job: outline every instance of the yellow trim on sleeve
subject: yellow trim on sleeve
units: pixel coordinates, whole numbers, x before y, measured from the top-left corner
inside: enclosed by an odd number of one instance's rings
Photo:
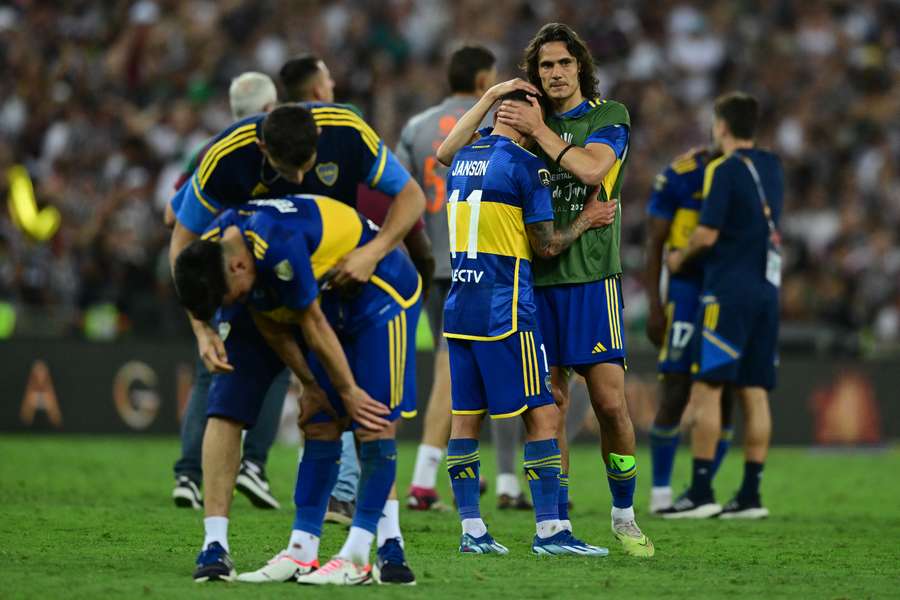
[[[196,181],[196,177],[191,176],[191,182],[195,195],[203,206],[214,215],[217,215],[219,211],[216,209],[205,200],[200,190],[197,185]]]
[[[376,174],[371,183],[369,187],[376,188],[383,174],[386,164],[387,154],[388,152],[386,147],[380,148],[380,153],[381,157],[379,161],[379,165]]]
[[[218,238],[221,231],[221,227],[217,227],[208,231],[201,235],[201,240],[211,240],[216,241]]]
[[[712,183],[715,170],[730,156],[724,155],[710,162],[706,167],[704,173],[704,178],[702,192],[702,198],[706,198],[708,196]]]
[[[255,125],[252,124],[236,130],[212,146],[205,156],[197,172],[201,187],[205,185],[211,175],[222,158],[238,148],[242,147],[255,142],[256,138]]]
[[[199,177],[203,177],[213,161],[222,149],[237,139],[251,132],[255,136],[256,123],[252,123],[247,125],[237,128],[215,143],[208,149],[196,171]]]

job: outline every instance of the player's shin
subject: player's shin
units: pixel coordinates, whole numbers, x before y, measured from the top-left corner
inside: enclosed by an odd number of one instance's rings
[[[560,529],[558,506],[560,482],[560,452],[557,440],[553,439],[526,442],[524,449],[524,468],[531,492],[535,513],[537,535],[541,538],[548,538],[556,534]]]
[[[359,453],[362,469],[357,506],[350,533],[339,556],[361,566],[368,564],[371,545],[377,530],[378,523],[396,477],[396,469],[397,447],[394,438],[360,442]]]
[[[317,559],[318,545],[329,496],[335,484],[340,464],[341,441],[306,440],[302,461],[299,466],[294,498],[295,502],[295,517],[288,551],[292,558],[307,563]]]
[[[487,530],[481,518],[479,505],[480,493],[479,487],[480,475],[479,443],[477,439],[463,438],[449,439],[447,455],[448,470],[464,533],[469,534],[477,538],[485,534]]]
[[[607,468],[607,478],[613,501],[613,518],[634,518],[633,511],[633,499],[636,483],[636,462],[634,456],[610,453]]]

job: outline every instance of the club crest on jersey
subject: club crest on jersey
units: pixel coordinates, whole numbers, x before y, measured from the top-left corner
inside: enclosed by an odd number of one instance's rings
[[[258,182],[252,191],[251,194],[252,197],[255,197],[267,194],[269,192],[269,188],[261,182]]]
[[[546,169],[539,169],[538,174],[541,184],[546,187],[550,186],[551,179],[550,172]]]
[[[330,187],[334,185],[338,177],[339,172],[339,168],[337,164],[333,162],[329,162],[316,165],[315,170],[316,174],[322,183]]]
[[[230,323],[226,322],[221,322],[218,326],[218,334],[223,343],[227,338],[230,333],[231,329]]]
[[[291,265],[287,258],[280,262],[274,267],[274,271],[277,277],[281,280],[286,282],[292,280],[294,276],[294,273]]]

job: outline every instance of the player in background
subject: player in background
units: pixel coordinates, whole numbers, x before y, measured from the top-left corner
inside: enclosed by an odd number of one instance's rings
[[[258,115],[238,122],[221,133],[187,185],[182,188],[170,248],[171,264],[185,246],[198,237],[221,210],[252,199],[298,193],[328,194],[353,206],[358,184],[363,181],[395,198],[382,227],[374,238],[347,253],[334,267],[333,286],[347,290],[367,283],[380,259],[393,249],[420,217],[425,201],[421,190],[371,128],[352,111],[335,104],[282,105],[266,115]],[[203,449],[203,472],[206,483],[205,514],[206,536],[198,564],[198,574],[226,561],[228,519],[234,479],[232,458],[244,424],[214,410],[214,393],[221,393],[214,384],[210,389],[208,416]],[[253,378],[252,372],[235,373],[220,335],[209,324],[190,319],[197,339],[199,352],[208,370],[236,379]],[[379,549],[388,560],[407,570],[400,542],[391,540]],[[225,325],[233,331],[247,331],[248,312],[236,310]],[[255,402],[254,393],[265,394],[251,381],[243,383],[253,394],[244,393],[247,402]],[[204,552],[214,541],[219,543],[220,552],[209,554]],[[385,512],[399,531],[398,513]],[[241,338],[231,333],[232,345]]]
[[[248,431],[244,439],[242,459],[235,486],[257,507],[277,509],[281,506],[271,492],[265,469],[269,451],[275,439],[281,411],[289,382],[288,372],[286,371],[276,379],[268,392],[256,425]],[[205,429],[207,402],[206,391],[209,387],[211,375],[198,357],[195,372],[195,383],[183,416],[181,431],[181,455],[174,465],[176,484],[171,494],[176,506],[198,509],[202,509],[202,466],[201,461],[203,434]],[[233,120],[241,120],[251,115],[270,111],[277,104],[277,91],[274,83],[267,75],[256,72],[246,72],[232,80],[229,89],[229,101]],[[213,143],[211,139],[191,157],[175,186],[176,192],[189,180]],[[174,226],[175,216],[172,204],[166,204],[165,221],[168,227]]]
[[[396,150],[398,159],[421,185],[426,195],[425,223],[436,260],[435,278],[425,306],[434,342],[434,377],[425,417],[421,444],[419,445],[407,503],[409,507],[418,510],[439,509],[445,506],[440,502],[435,487],[450,431],[450,384],[447,345],[442,335],[443,306],[451,283],[451,274],[447,232],[446,197],[446,167],[437,161],[435,151],[458,120],[496,80],[495,56],[488,49],[480,46],[464,46],[451,54],[448,67],[450,94],[439,104],[412,117],[404,127]],[[498,497],[498,509],[514,508],[531,509],[530,503],[522,492],[517,474],[516,455],[521,435],[521,423],[516,420],[492,422],[491,432],[497,459],[496,493]]]
[[[191,243],[176,259],[175,278],[180,300],[198,319],[207,320],[217,311],[242,300],[249,306],[258,335],[252,338],[253,348],[268,344],[283,364],[288,365],[305,386],[301,421],[306,441],[295,488],[296,515],[288,547],[259,571],[241,575],[238,580],[257,583],[296,580],[301,583],[351,585],[380,581],[382,556],[373,574],[369,559],[385,503],[396,477],[396,419],[415,403],[415,350],[407,341],[414,334],[421,305],[421,280],[407,255],[398,247],[379,260],[371,280],[350,294],[331,285],[332,269],[343,256],[377,236],[377,227],[346,204],[323,196],[305,195],[260,199],[226,211],[208,226],[201,239]],[[327,503],[337,475],[341,450],[340,435],[351,421],[360,445],[362,477],[358,508],[343,548],[318,570],[318,546]],[[232,387],[235,376],[251,367],[258,388],[280,370],[274,367],[257,368],[261,351],[247,357],[248,344],[234,352],[235,371],[214,383]],[[251,402],[220,403],[219,410],[239,420],[253,417]]]
[[[559,439],[562,457],[559,505],[560,520],[571,530],[568,514],[568,452],[564,421],[569,404],[568,374],[571,369],[583,376],[601,431],[603,460],[612,497],[611,529],[629,555],[651,557],[656,550],[637,525],[632,502],[636,483],[635,436],[624,394],[625,349],[622,322],[620,232],[619,212],[612,226],[589,231],[558,257],[535,260],[534,269],[538,317],[551,370],[554,395],[560,410]],[[530,81],[508,82],[538,94],[538,85],[547,110],[546,123],[539,102],[500,104],[497,121],[511,126],[534,139],[551,177],[555,224],[562,228],[578,217],[586,201],[597,193],[602,201],[619,197],[630,137],[630,123],[627,109],[617,102],[596,97],[598,84],[590,51],[574,31],[564,24],[550,23],[542,27],[526,48],[523,66]],[[447,164],[457,149],[474,137],[477,124],[499,98],[487,92],[457,125],[439,149],[437,158]]]
[[[524,466],[532,497],[537,525],[531,552],[540,555],[575,555],[606,556],[609,551],[579,541],[560,522],[558,511],[560,451],[556,438],[559,417],[551,391],[549,369],[538,323],[532,279],[532,252],[547,259],[558,255],[592,227],[610,224],[615,218],[617,204],[586,200],[582,211],[566,225],[554,227],[550,189],[550,173],[539,158],[521,147],[527,136],[498,121],[492,134],[459,151],[449,169],[447,206],[452,282],[444,311],[444,336],[448,339],[452,398],[452,427],[447,453],[448,469],[462,525],[460,553],[507,553],[508,549],[494,540],[481,518],[479,504],[479,432],[486,412],[493,419],[523,418],[526,429]],[[528,98],[522,90],[503,97],[508,103],[529,105]]]
[[[769,511],[762,506],[759,488],[772,430],[767,391],[775,387],[779,314],[779,294],[781,271],[780,236],[777,228],[783,205],[783,171],[778,155],[755,147],[755,134],[759,115],[758,102],[751,96],[735,92],[717,98],[714,107],[713,137],[723,156],[709,163],[704,173],[703,204],[698,224],[685,249],[670,251],[666,263],[673,274],[686,273],[700,257],[704,258],[701,306],[695,324],[697,335],[694,345],[693,381],[690,399],[694,413],[692,435],[693,475],[690,489],[662,514],[668,518],[764,518]],[[724,385],[732,384],[744,412],[745,429],[744,442],[745,461],[743,481],[735,497],[722,508],[715,501],[711,481],[717,444],[721,431],[721,398]]]
[[[650,309],[647,327],[648,338],[660,351],[658,365],[662,391],[662,398],[650,434],[653,481],[650,500],[650,511],[655,514],[671,506],[673,501],[671,478],[680,435],[680,425],[690,394],[691,343],[693,338],[695,317],[699,305],[703,273],[701,261],[696,261],[690,271],[663,279],[662,264],[664,249],[684,249],[699,219],[704,170],[710,159],[716,158],[719,153],[706,149],[693,149],[674,160],[672,164],[657,176],[648,205],[648,213],[645,282]],[[713,470],[713,477],[730,445],[732,437],[730,388],[726,388],[723,398],[722,417],[722,435],[717,446]]]

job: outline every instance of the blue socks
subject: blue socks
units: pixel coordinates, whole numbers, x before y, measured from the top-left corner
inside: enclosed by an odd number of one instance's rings
[[[634,456],[628,455],[619,455],[615,453],[610,453],[607,468],[607,475],[609,487],[613,498],[613,507],[625,509],[633,506],[633,499],[636,483],[636,462]]]
[[[547,439],[530,442],[526,442],[524,446],[524,468],[531,492],[535,513],[536,522],[540,523],[544,521],[559,519],[560,482],[561,457],[557,439]]]
[[[396,476],[396,464],[397,452],[396,441],[392,439],[386,439],[360,443],[359,450],[359,456],[361,464],[361,477],[356,509],[352,525],[375,534],[378,521],[381,517],[383,510]],[[341,442],[336,442],[339,448]]]
[[[560,473],[559,480],[558,510],[559,520],[569,520],[569,478],[568,473]]]
[[[714,477],[718,471],[721,464],[731,445],[733,437],[733,428],[722,428],[721,436],[716,448],[712,468],[712,476]]]
[[[480,518],[480,509],[479,505],[480,493],[479,487],[480,479],[479,471],[480,465],[479,450],[478,452],[479,443],[477,439],[461,438],[449,440],[446,457],[451,484],[461,519]]]
[[[670,487],[676,453],[680,440],[680,425],[668,428],[653,425],[650,432],[650,444],[652,464],[652,487]]]
[[[294,496],[295,508],[294,530],[300,530],[320,537],[328,500],[336,481],[340,464],[341,441],[326,441],[306,440],[302,459],[298,468],[298,473]]]

